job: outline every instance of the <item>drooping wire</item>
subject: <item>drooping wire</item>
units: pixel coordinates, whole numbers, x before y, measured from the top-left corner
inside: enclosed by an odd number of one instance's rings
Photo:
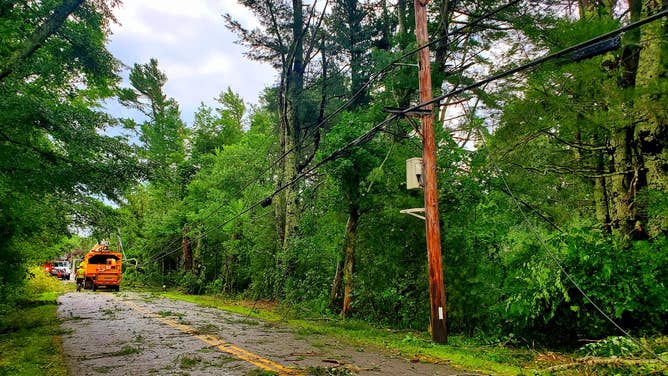
[[[236,197],[244,191],[268,172],[299,147],[303,147],[306,140],[311,140],[307,137],[309,133],[315,132],[329,122],[335,116],[347,108],[375,82],[383,79],[392,69],[396,68],[401,61],[428,47],[447,39],[451,35],[460,33],[467,28],[473,27],[479,23],[522,1],[523,0],[513,0],[508,3],[485,14],[471,21],[449,33],[446,31],[445,35],[432,41],[426,45],[420,46],[401,55],[384,66],[377,72],[371,75],[367,81],[345,102],[338,107],[321,121],[313,127],[308,129],[306,133],[299,143],[284,152],[268,166],[253,178],[248,180],[237,193]],[[206,216],[199,221],[205,220],[220,210],[226,203],[223,202],[215,208]],[[169,248],[175,245],[180,239],[176,238],[164,248]],[[178,251],[178,247],[175,251],[166,251],[169,256]],[[160,251],[157,255],[163,254]]]
[[[570,47],[518,67],[482,80],[470,85],[453,90],[430,101],[424,102],[404,110],[403,113],[415,110],[469,90],[483,86],[489,83],[533,67],[553,59],[561,57],[567,54],[592,45],[604,40],[658,19],[668,15],[668,9],[654,15],[589,40]],[[611,324],[639,347],[668,367],[668,362],[663,359],[642,343],[631,336],[629,332],[616,323],[606,312],[602,310],[580,286],[560,262],[556,256],[549,248],[537,231],[522,208],[502,173],[499,173],[506,189],[527,224],[538,240],[541,246],[567,279],[590,304]],[[295,176],[292,180],[276,189],[269,197],[274,196],[328,162],[338,158],[345,153],[347,149],[359,145],[372,139],[374,135],[390,122],[400,117],[400,114],[395,114],[388,117],[365,133],[332,153],[308,169]],[[263,201],[259,201],[215,227],[217,229],[261,205]],[[476,128],[485,146],[486,144],[485,136],[477,126]],[[178,249],[154,260],[156,261],[161,258],[178,251]],[[500,168],[495,165],[496,170],[500,172]],[[205,236],[211,229],[200,236]]]
[[[550,60],[559,58],[578,50],[589,46],[624,32],[661,18],[668,14],[667,10],[646,18],[591,39],[559,51],[541,58],[536,59],[528,63],[460,88],[455,89],[430,101],[420,103],[412,107],[405,109],[399,113],[389,117],[349,144],[345,147],[336,151],[329,156],[322,160],[312,168],[308,169],[297,175],[294,179],[280,187],[268,197],[272,197],[305,176],[312,171],[328,161],[338,158],[349,147],[356,146],[372,137],[385,126],[388,122],[399,118],[403,113],[407,113],[428,105],[433,104],[442,100],[482,86],[494,81],[531,68]],[[285,153],[268,168],[265,172],[267,171],[295,149],[294,147]],[[164,252],[170,255],[178,251],[178,247],[176,250]],[[262,203],[259,202],[252,206],[253,208]],[[157,259],[164,258],[159,253]],[[336,111],[340,111],[344,108],[340,107]],[[422,48],[418,48],[411,52],[417,51]],[[250,181],[247,186],[251,185],[253,181]],[[323,122],[318,125],[320,126],[325,123]],[[359,90],[355,95],[359,95]],[[205,231],[205,234],[211,231]]]
[[[662,18],[668,15],[668,8],[653,15],[588,40],[537,59],[525,64],[500,73],[466,86],[452,90],[445,94],[433,98],[432,100],[423,102],[403,110],[406,113],[417,110],[429,105],[435,104],[447,98],[482,86],[492,82],[534,67],[551,60],[565,57],[569,54],[582,50],[595,44],[617,36],[625,32]]]
[[[532,61],[528,63],[460,88],[455,89],[430,101],[422,102],[414,106],[407,108],[396,114],[390,116],[353,141],[329,155],[313,166],[294,177],[290,182],[286,183],[274,191],[274,192],[268,196],[269,199],[303,178],[322,165],[343,155],[348,148],[360,145],[360,144],[369,140],[386,125],[391,121],[395,120],[404,114],[438,102],[442,100],[482,86],[494,81],[531,68],[550,60],[565,56],[567,54],[592,45],[606,39],[632,29],[661,18],[668,14],[668,10],[666,10],[610,32],[564,49],[549,55]],[[234,219],[248,212],[261,204],[265,199],[254,204],[245,210],[226,221],[221,225],[214,227],[217,229],[230,222]],[[295,151],[294,147],[285,153],[268,168],[267,171],[291,152]],[[170,255],[180,250],[178,248],[170,252],[164,254]],[[424,46],[410,52],[414,53],[425,47]],[[344,110],[340,106],[336,112]],[[157,260],[167,256],[160,256],[154,260]],[[211,230],[203,232],[205,236]],[[324,124],[323,120],[318,126]],[[359,95],[360,91],[355,94]]]
[[[502,171],[492,158],[491,163],[501,179],[506,190],[520,213],[521,213],[523,220],[527,225],[532,233],[538,241],[541,247],[566,278],[576,289],[595,309],[601,315],[626,337],[644,351],[668,367],[668,362],[662,358],[641,342],[637,340],[627,331],[615,321],[597,304],[591,298],[575,280],[562,264],[554,253],[549,248],[523,209],[520,201],[515,195],[511,189]],[[475,128],[485,148],[487,148],[486,137],[478,125]]]

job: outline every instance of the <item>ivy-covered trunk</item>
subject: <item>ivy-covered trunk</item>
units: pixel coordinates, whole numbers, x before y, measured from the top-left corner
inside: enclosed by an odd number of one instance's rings
[[[355,251],[357,231],[360,214],[358,206],[352,203],[349,208],[349,218],[346,226],[345,243],[345,258],[343,270],[344,289],[343,302],[341,314],[342,319],[350,315],[351,309],[353,286],[353,277],[355,261]]]
[[[639,58],[635,84],[635,111],[638,118],[638,124],[633,135],[637,146],[637,151],[642,157],[643,163],[639,172],[643,186],[647,191],[642,200],[640,211],[642,220],[649,219],[647,229],[651,235],[656,235],[668,228],[668,207],[656,211],[655,215],[648,217],[648,211],[654,211],[652,206],[661,206],[660,202],[665,201],[665,197],[668,193],[668,22],[665,17],[657,21],[644,25],[641,29],[641,36],[640,41],[642,48]],[[668,7],[668,1],[644,0],[642,4],[642,17],[648,17]]]
[[[279,243],[279,253],[276,258],[277,266],[282,278],[286,278],[289,273],[290,267],[287,252],[290,240],[298,223],[296,203],[296,185],[290,184],[297,176],[302,147],[300,138],[303,119],[303,97],[304,83],[303,12],[301,0],[292,0],[292,44],[287,59],[284,63],[281,81],[282,83],[279,94],[279,116],[282,159],[279,174],[278,187],[289,184],[277,197],[275,212]]]
[[[633,90],[633,95],[627,105],[630,113],[624,126],[618,129],[612,138],[614,150],[613,160],[612,193],[610,199],[613,229],[618,238],[627,239],[639,231],[649,231],[650,235],[657,235],[668,226],[668,217],[659,210],[654,210],[653,206],[659,205],[668,190],[668,133],[666,129],[668,105],[666,91],[666,84],[668,61],[667,22],[663,19],[646,24],[639,29],[628,33],[622,54],[620,84],[621,89]],[[668,5],[666,1],[661,2],[650,0],[630,0],[629,5],[632,21],[653,15]]]

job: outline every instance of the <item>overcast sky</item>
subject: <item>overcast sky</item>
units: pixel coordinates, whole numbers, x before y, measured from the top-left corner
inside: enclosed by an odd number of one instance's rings
[[[146,63],[151,58],[157,58],[161,69],[169,77],[165,89],[166,95],[178,100],[185,122],[192,124],[193,115],[201,102],[211,105],[219,92],[229,87],[244,98],[247,103],[257,103],[258,94],[265,88],[275,82],[276,73],[270,66],[251,61],[243,56],[245,48],[233,43],[238,38],[225,28],[222,15],[227,12],[248,28],[258,24],[248,11],[234,0],[126,0],[115,12],[120,24],[112,27],[113,34],[108,44],[109,50],[126,65],[131,67],[135,63]],[[127,112],[111,104],[107,109],[115,114],[127,116]],[[128,71],[122,75],[127,78]]]

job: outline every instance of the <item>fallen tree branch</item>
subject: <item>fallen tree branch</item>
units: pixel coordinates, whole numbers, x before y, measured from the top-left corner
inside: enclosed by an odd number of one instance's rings
[[[578,358],[575,362],[553,366],[546,369],[544,371],[555,372],[563,371],[585,365],[585,366],[604,365],[631,366],[636,366],[652,364],[657,364],[660,362],[655,359],[641,359],[619,358],[583,357],[585,358]]]

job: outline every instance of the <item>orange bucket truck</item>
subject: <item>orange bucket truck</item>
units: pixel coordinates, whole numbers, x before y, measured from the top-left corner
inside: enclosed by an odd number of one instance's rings
[[[116,291],[120,291],[120,284],[122,277],[121,271],[122,263],[122,254],[108,249],[108,243],[104,241],[95,245],[85,256],[81,264],[85,271],[84,286],[85,289],[91,289],[94,291],[103,286]]]

